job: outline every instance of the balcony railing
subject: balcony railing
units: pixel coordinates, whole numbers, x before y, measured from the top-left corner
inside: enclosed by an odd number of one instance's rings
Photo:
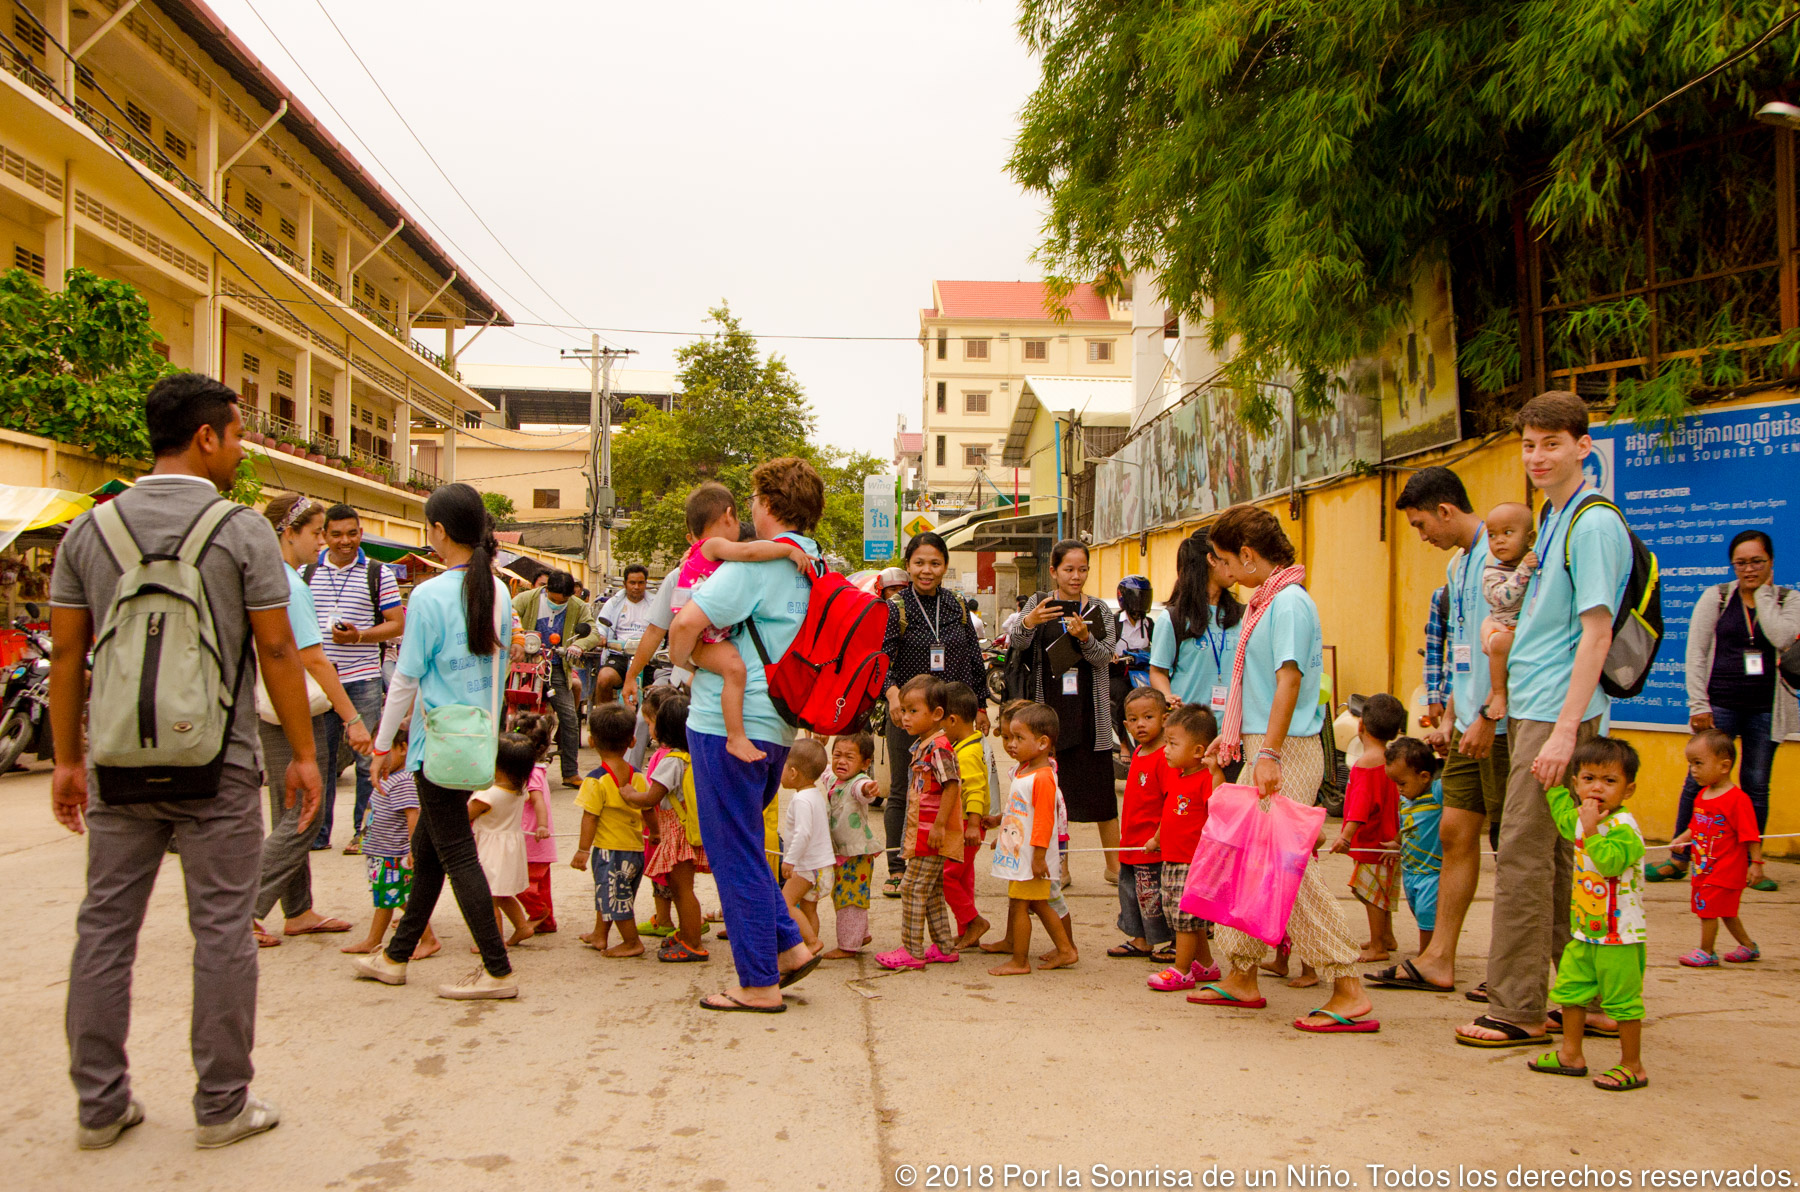
[[[336,278],[321,268],[314,266],[311,270],[311,277],[314,282],[323,289],[335,295],[339,293],[338,283]]]
[[[30,87],[52,102],[61,106],[65,106],[53,80],[36,66],[28,57],[14,49],[10,43],[0,43],[0,66],[19,78]]]
[[[295,423],[270,412],[240,403],[240,416],[247,430],[271,436],[287,443],[307,443],[310,437]]]
[[[415,468],[410,470],[410,480],[413,485],[433,491],[444,485],[444,480],[434,475]]]
[[[221,208],[226,220],[248,239],[270,250],[296,271],[304,274],[306,270],[305,264],[296,252],[280,242],[254,222],[251,217],[228,205]]]
[[[454,368],[446,357],[428,347],[416,339],[412,339],[409,344],[415,353],[455,379],[460,380],[460,372]]]
[[[402,331],[388,316],[377,311],[375,307],[363,300],[360,296],[352,297],[351,307],[370,321],[389,333],[394,339],[405,340]]]
[[[165,180],[186,193],[197,202],[205,204],[207,199],[204,189],[161,150],[143,139],[132,129],[113,120],[84,100],[77,99],[76,110],[81,119],[100,135],[135,158]]]

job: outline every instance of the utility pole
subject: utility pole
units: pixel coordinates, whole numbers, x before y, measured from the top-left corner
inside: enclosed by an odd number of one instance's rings
[[[611,367],[614,359],[636,354],[632,349],[601,348],[598,334],[592,334],[589,349],[562,352],[564,359],[585,359],[590,370],[590,441],[588,453],[588,508],[587,561],[591,579],[604,566],[610,568],[611,560],[610,530],[615,503],[611,475]]]

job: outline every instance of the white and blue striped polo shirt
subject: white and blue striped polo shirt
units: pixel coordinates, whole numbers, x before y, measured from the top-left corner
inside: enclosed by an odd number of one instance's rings
[[[356,561],[340,569],[330,561],[328,552],[322,552],[309,584],[315,603],[325,654],[336,668],[341,682],[348,683],[382,677],[380,643],[365,645],[339,645],[332,643],[332,626],[340,620],[361,629],[373,628],[383,620],[381,613],[401,605],[398,587],[391,570],[371,561],[359,549]],[[377,567],[380,577],[378,592],[380,612],[371,604],[368,567]]]

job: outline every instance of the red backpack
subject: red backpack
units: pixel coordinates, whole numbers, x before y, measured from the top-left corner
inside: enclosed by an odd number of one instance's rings
[[[888,604],[854,586],[841,574],[828,570],[823,561],[815,561],[806,616],[786,654],[772,662],[752,620],[747,623],[752,640],[765,669],[768,693],[776,710],[789,725],[832,736],[846,731],[863,718],[882,693],[890,661],[882,650],[889,610]]]

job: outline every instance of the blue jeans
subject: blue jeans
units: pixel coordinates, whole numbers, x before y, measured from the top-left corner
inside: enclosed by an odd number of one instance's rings
[[[755,742],[767,756],[760,762],[746,763],[726,753],[726,738],[689,729],[688,740],[696,784],[698,818],[706,854],[718,891],[739,982],[746,987],[770,987],[780,981],[778,954],[804,943],[765,855],[764,809],[776,796],[789,747],[765,741]]]
[[[322,848],[330,845],[339,772],[336,762],[345,734],[344,722],[334,709],[323,713],[323,751],[318,758],[325,783],[319,827],[313,847]],[[374,677],[343,684],[346,694],[372,737],[382,712],[384,695],[382,678]],[[372,790],[370,775],[371,758],[358,754],[352,754],[357,779],[353,818],[353,833],[362,831]]]
[[[1769,785],[1777,743],[1772,737],[1773,712],[1745,713],[1722,707],[1714,707],[1712,711],[1714,726],[1739,741],[1739,784],[1751,801],[1760,831],[1766,827],[1769,802]],[[1676,836],[1687,829],[1699,787],[1690,774],[1681,792],[1675,829]],[[1672,850],[1671,858],[1685,865],[1688,857],[1688,849]],[[1777,698],[1785,698],[1784,693],[1777,691]]]

